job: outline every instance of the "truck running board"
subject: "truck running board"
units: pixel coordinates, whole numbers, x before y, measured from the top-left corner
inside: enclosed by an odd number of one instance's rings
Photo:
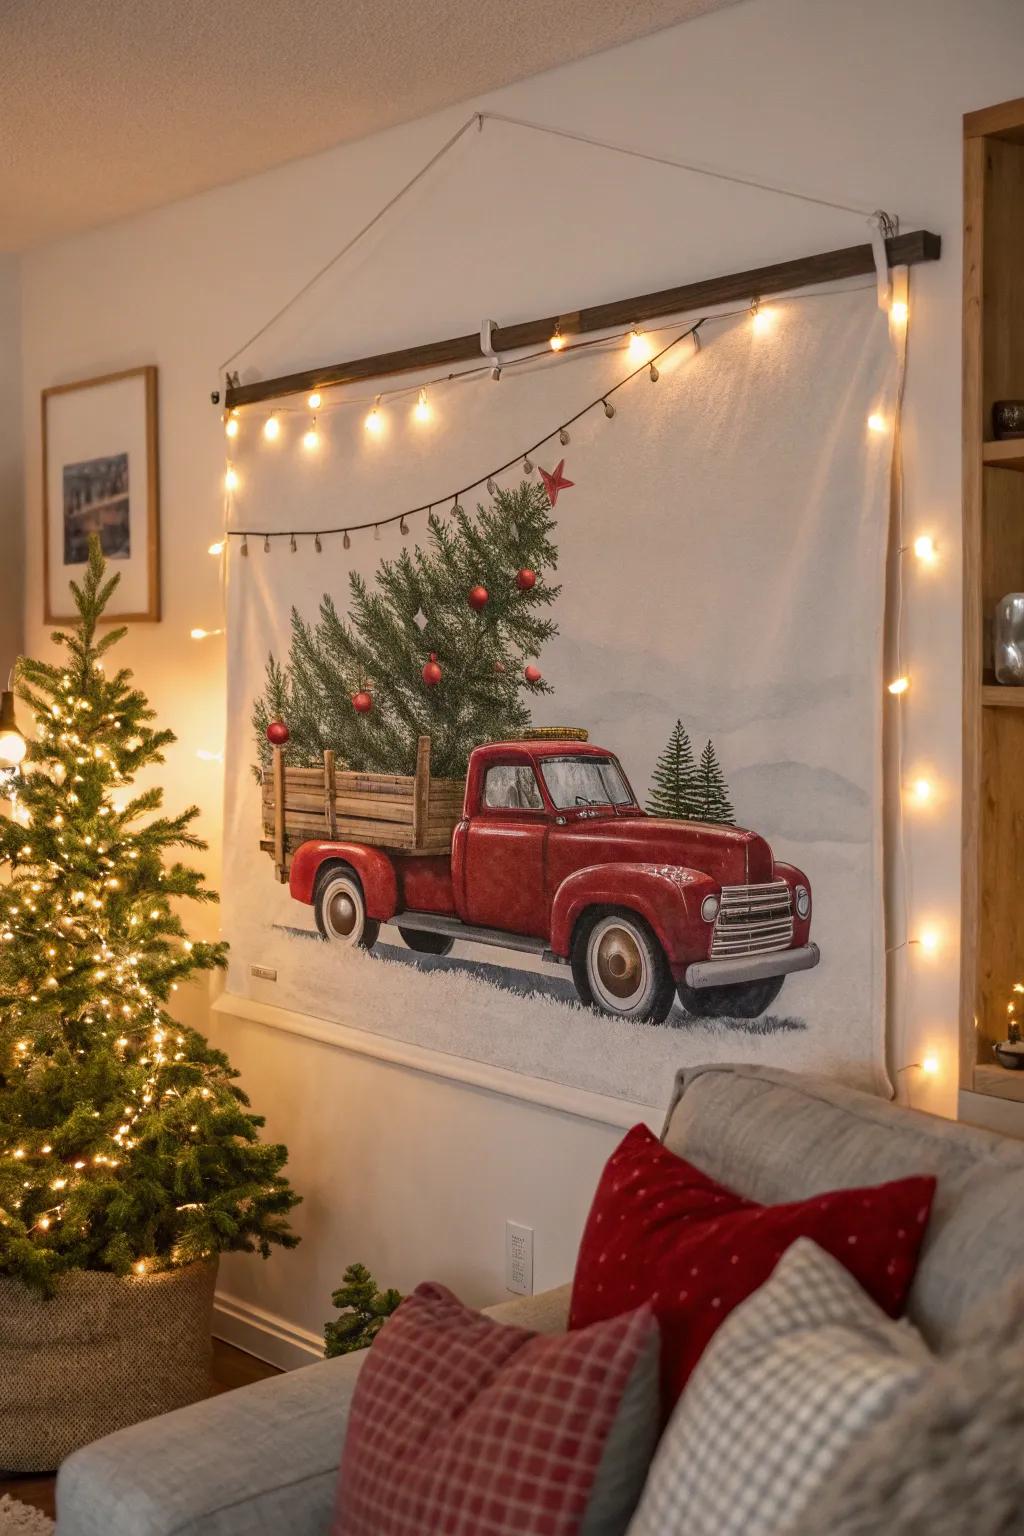
[[[435,914],[416,911],[404,911],[387,920],[395,926],[442,935],[455,940],[460,939],[536,955],[554,961],[558,959],[549,952],[544,939],[464,924],[458,919]]]

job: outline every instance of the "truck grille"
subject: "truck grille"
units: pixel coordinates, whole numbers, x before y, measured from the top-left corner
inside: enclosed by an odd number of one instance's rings
[[[721,906],[715,925],[710,952],[711,959],[768,953],[788,949],[793,941],[793,921],[790,889],[783,880],[769,883],[722,887]]]

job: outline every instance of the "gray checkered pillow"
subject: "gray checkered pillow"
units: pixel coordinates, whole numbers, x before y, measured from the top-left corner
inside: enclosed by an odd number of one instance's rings
[[[709,1345],[678,1404],[659,1447],[628,1536],[781,1536],[814,1500],[859,1440],[898,1405],[931,1369],[931,1356],[909,1324],[892,1322],[839,1263],[808,1239],[800,1239],[786,1252],[768,1281],[728,1317]]]

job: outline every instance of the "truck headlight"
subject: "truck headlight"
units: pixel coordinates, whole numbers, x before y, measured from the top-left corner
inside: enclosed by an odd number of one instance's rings
[[[810,912],[811,901],[809,890],[802,884],[796,886],[794,894],[796,911],[799,918],[803,920],[807,918]]]
[[[720,901],[718,896],[712,894],[707,896],[703,899],[700,911],[702,919],[708,923],[713,923],[718,915],[720,905]]]

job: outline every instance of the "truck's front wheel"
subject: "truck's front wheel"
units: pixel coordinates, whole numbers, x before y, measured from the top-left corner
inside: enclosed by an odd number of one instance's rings
[[[380,922],[367,916],[362,886],[354,871],[341,865],[326,869],[318,880],[314,901],[315,916],[320,933],[325,940],[368,949],[375,943],[379,933]]]
[[[687,1013],[695,1017],[716,1017],[755,1018],[766,1011],[781,991],[786,977],[778,976],[748,982],[694,989],[681,982],[678,987],[679,1001]]]
[[[660,1023],[667,1017],[673,1002],[674,984],[666,958],[656,937],[644,919],[624,909],[600,908],[587,913],[580,923],[574,941],[571,956],[572,973],[577,991],[584,1004],[616,1017]]]

